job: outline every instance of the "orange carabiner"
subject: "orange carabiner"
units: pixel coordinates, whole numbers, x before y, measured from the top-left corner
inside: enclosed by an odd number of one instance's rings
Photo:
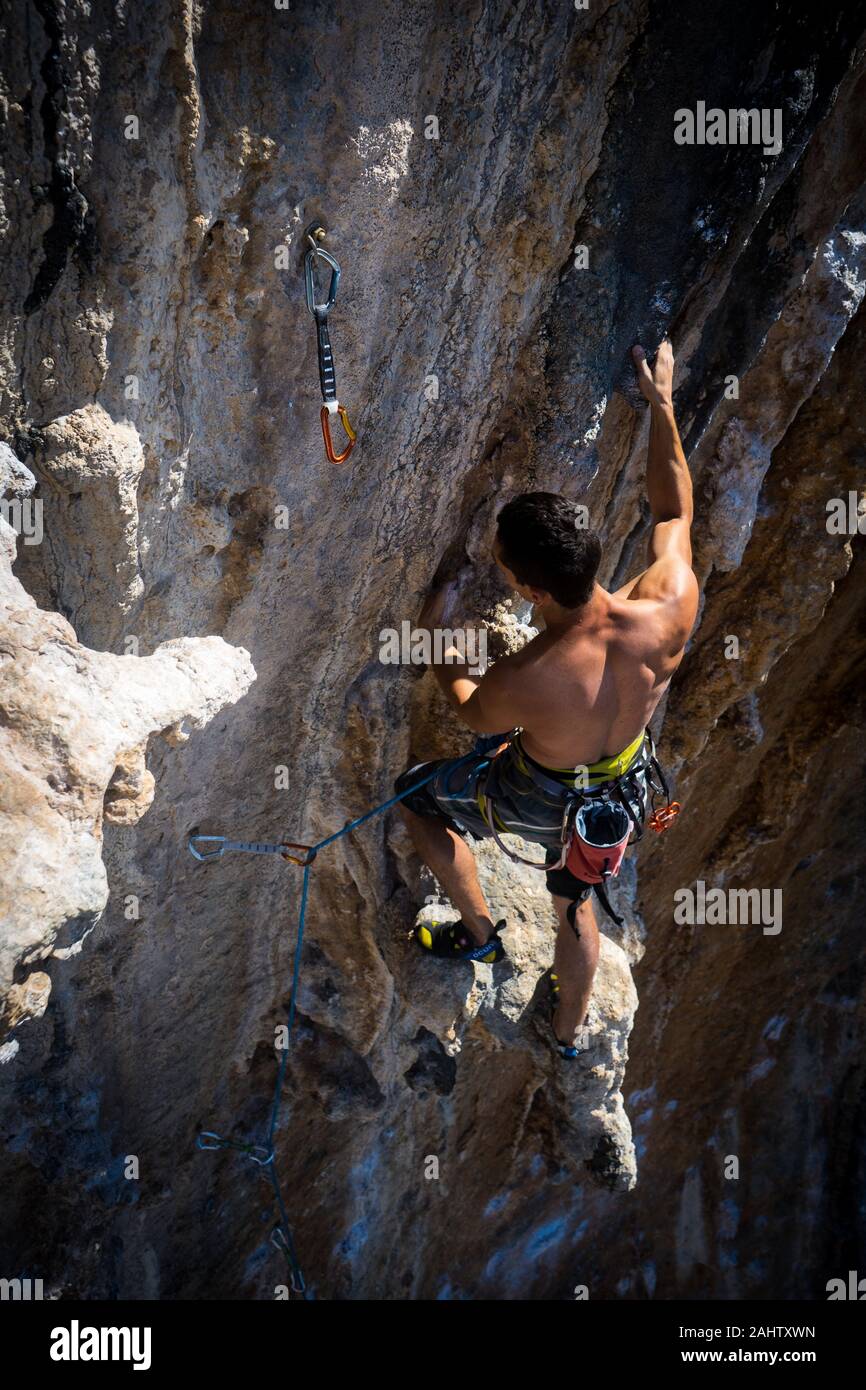
[[[648,821],[649,826],[658,833],[665,831],[673,822],[681,810],[681,804],[677,801],[653,811]]]
[[[328,404],[324,404],[321,409],[321,422],[326,454],[331,463],[339,464],[345,461],[353,450],[357,437],[356,432],[350,424],[346,408],[335,402],[335,410],[331,410]],[[336,454],[330,432],[330,417],[332,413],[338,413],[349,442],[347,446],[342,453]]]
[[[311,856],[312,846],[301,844],[294,842],[281,842],[284,850],[295,849],[305,850],[305,854],[303,859],[291,853],[283,852],[282,856],[283,858],[301,866],[305,866],[311,863],[315,855]]]
[[[357,436],[349,422],[349,414],[345,407],[335,403],[336,410],[332,410],[326,405],[321,407],[321,430],[325,443],[325,450],[331,463],[345,463],[353,449]],[[336,453],[331,436],[331,414],[338,414],[350,441],[342,453]]]

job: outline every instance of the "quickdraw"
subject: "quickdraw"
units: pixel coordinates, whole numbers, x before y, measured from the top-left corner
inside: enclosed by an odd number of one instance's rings
[[[285,859],[302,866],[312,862],[315,856],[311,846],[294,842],[267,843],[234,841],[222,836],[193,834],[189,837],[188,846],[191,854],[200,862],[207,862],[219,859],[227,852],[234,851],[256,854],[278,854]],[[290,850],[304,850],[303,858],[288,852]],[[215,847],[211,849],[201,848],[208,843]]]
[[[345,407],[338,402],[334,361],[329,337],[328,316],[335,302],[341,273],[337,260],[320,245],[326,231],[320,222],[314,222],[307,229],[305,235],[310,247],[305,256],[304,268],[306,303],[316,322],[319,375],[323,402],[321,409],[321,425],[327,458],[336,465],[348,459],[356,442],[357,435],[351,424]],[[320,300],[317,295],[316,269],[319,259],[332,271],[326,299]],[[331,435],[332,416],[339,416],[348,440],[347,445],[340,454],[336,452]]]
[[[231,1149],[242,1154],[261,1166],[266,1166],[274,1161],[274,1152],[261,1145],[257,1145],[223,1137],[211,1131],[204,1131],[199,1134],[197,1141],[197,1147],[203,1151]]]

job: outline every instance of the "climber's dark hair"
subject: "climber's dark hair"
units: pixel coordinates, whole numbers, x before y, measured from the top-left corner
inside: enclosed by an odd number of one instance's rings
[[[589,527],[580,525],[584,512],[562,496],[544,491],[519,495],[506,504],[498,514],[497,529],[501,558],[521,584],[546,590],[561,606],[576,609],[590,600],[601,559],[601,544],[597,533]]]

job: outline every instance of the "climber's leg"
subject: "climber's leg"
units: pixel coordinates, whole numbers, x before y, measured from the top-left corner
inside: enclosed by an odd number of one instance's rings
[[[479,884],[474,858],[467,844],[440,819],[432,816],[419,816],[402,804],[400,810],[416,851],[441,884],[453,905],[459,912],[464,925],[478,945],[485,943],[493,932],[494,926]]]
[[[568,918],[568,910],[572,905],[570,900],[554,895],[553,899],[560,925],[555,945],[554,968],[559,984],[559,1004],[554,1015],[553,1026],[556,1038],[563,1043],[573,1042],[576,1029],[585,1025],[599,954],[599,934],[591,899],[587,898],[575,906],[573,928]]]

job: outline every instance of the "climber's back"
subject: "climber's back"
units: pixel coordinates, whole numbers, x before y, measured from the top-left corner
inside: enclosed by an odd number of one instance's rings
[[[610,594],[597,585],[588,604],[574,618],[556,615],[541,634],[519,652],[496,664],[497,703],[506,701],[510,714],[505,723],[523,728],[522,742],[525,753],[550,768],[592,764],[619,754],[643,733],[683,654],[696,612],[696,583],[686,563],[668,568],[664,593],[657,593],[659,576],[649,570],[625,590]]]

